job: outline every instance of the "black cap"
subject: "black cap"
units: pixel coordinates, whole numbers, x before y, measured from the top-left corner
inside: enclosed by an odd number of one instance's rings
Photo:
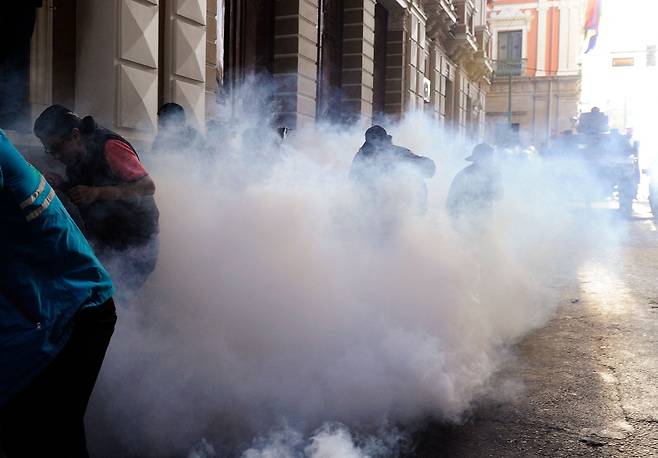
[[[61,105],[55,104],[45,109],[35,121],[33,129],[35,135],[40,138],[59,137],[69,136],[74,128],[79,128],[81,123],[81,119],[69,109]]]
[[[473,150],[471,155],[464,159],[473,162],[477,162],[483,160],[489,159],[493,157],[494,151],[493,147],[486,143],[482,143],[475,146]]]
[[[163,119],[179,121],[184,123],[186,119],[185,111],[183,107],[176,103],[170,102],[162,105],[158,111],[158,116]]]
[[[375,125],[367,129],[365,133],[365,137],[366,141],[375,141],[385,139],[388,135],[385,129],[379,125]]]

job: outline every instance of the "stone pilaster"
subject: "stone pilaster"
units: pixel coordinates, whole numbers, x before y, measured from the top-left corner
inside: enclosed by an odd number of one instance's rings
[[[343,112],[347,119],[361,119],[369,123],[373,116],[373,92],[374,80],[375,0],[345,0],[344,7],[343,42],[342,105]]]
[[[207,62],[206,56],[207,46],[206,30],[207,20],[207,5],[206,0],[181,0],[174,2],[167,2],[167,19],[165,25],[165,43],[160,45],[165,47],[164,91],[165,101],[177,103],[184,107],[187,113],[188,122],[203,130],[205,122]]]
[[[316,0],[279,0],[276,5],[275,15],[274,78],[276,85],[275,99],[278,105],[279,118],[276,122],[281,126],[295,128],[314,121],[316,114],[317,70],[317,34],[318,6]]]
[[[116,0],[88,0],[78,3],[77,18],[77,63],[75,77],[75,109],[80,115],[92,114],[103,125],[118,129],[133,138],[151,135],[156,125],[155,116],[157,109],[158,71],[158,1]]]
[[[206,17],[207,17],[206,32],[206,83],[205,87],[206,93],[206,114],[209,115],[214,111],[217,98],[218,83],[217,78],[217,49],[220,42],[218,35],[217,21],[218,9],[218,0],[207,0]]]
[[[389,13],[389,22],[387,42],[386,83],[385,114],[392,119],[399,119],[404,111],[406,84],[406,80],[407,76],[406,72],[407,52],[406,42],[408,41],[408,33],[405,25],[406,17],[406,11],[401,8],[397,8]]]

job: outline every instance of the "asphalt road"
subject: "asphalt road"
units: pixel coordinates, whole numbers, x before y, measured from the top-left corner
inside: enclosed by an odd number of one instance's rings
[[[622,222],[627,227],[618,249],[602,252],[581,266],[570,285],[564,289],[557,316],[543,328],[527,336],[516,348],[517,358],[505,368],[502,375],[514,374],[522,383],[523,388],[510,400],[485,403],[475,410],[465,424],[448,426],[439,424],[429,425],[414,437],[412,457],[645,457],[658,456],[658,233],[645,205],[636,204],[636,213],[631,220]]]

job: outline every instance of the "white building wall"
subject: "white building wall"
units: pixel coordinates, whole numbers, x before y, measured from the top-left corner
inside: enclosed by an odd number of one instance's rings
[[[178,103],[186,109],[190,123],[202,128],[205,118],[206,64],[206,0],[173,0],[166,2],[167,16],[164,43],[159,43],[158,0],[86,0],[78,3],[77,59],[76,72],[76,111],[81,114],[93,113],[98,121],[107,126],[121,129],[135,137],[153,134],[157,124],[156,115],[158,107],[158,46],[165,46],[165,63],[162,75],[165,79],[165,101]]]
[[[77,36],[77,51],[75,97],[76,102],[75,111],[82,115],[91,114],[102,124],[110,127],[133,131],[138,137],[140,133],[150,133],[156,126],[158,66],[158,6],[156,0],[143,1],[133,0],[88,0],[78,3]]]
[[[117,25],[115,20],[108,20],[108,18],[116,18],[119,4],[118,0],[88,0],[78,3],[77,22],[76,50],[77,54],[75,83],[75,111],[82,115],[93,113],[94,117],[101,123],[109,127],[116,127],[116,93],[117,83],[115,63],[116,59]],[[98,45],[103,42],[103,46]]]
[[[117,96],[117,127],[150,131],[156,127],[155,114],[157,110],[158,96],[158,13],[157,0],[150,0],[146,2],[135,0],[120,0],[120,7],[118,18],[118,58],[116,64],[118,68],[117,83],[118,87]]]
[[[206,59],[206,31],[207,9],[206,0],[172,0],[167,3],[167,17],[165,33],[166,38],[165,49],[165,101],[178,103],[186,109],[188,122],[203,130],[205,117]]]

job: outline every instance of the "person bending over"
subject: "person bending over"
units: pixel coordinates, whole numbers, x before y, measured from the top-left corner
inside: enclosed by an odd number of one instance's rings
[[[61,105],[53,105],[45,110],[35,121],[34,132],[49,153],[66,166],[66,178],[55,179],[54,186],[64,191],[79,210],[85,233],[100,258],[127,293],[136,292],[155,267],[158,252],[157,237],[159,230],[159,212],[154,199],[155,185],[131,144],[119,135],[97,124],[91,116],[81,118]]]
[[[108,274],[44,177],[24,159],[0,129],[0,457],[87,457],[87,453],[83,420],[85,411],[114,329],[116,318],[113,296],[114,288]]]

